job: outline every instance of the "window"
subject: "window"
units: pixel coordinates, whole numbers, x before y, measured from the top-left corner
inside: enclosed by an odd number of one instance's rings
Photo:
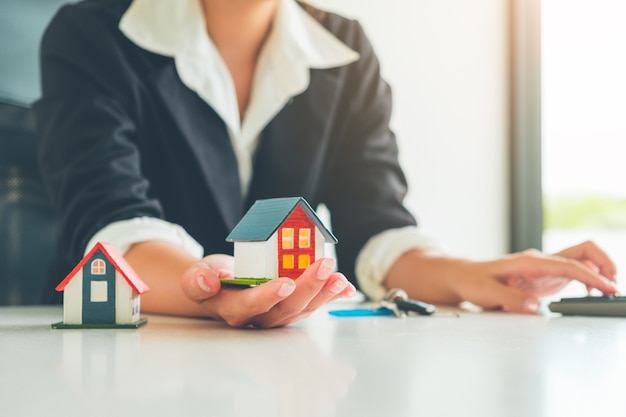
[[[292,228],[283,228],[281,234],[282,232],[281,240],[283,249],[293,249],[294,247],[294,229]]]
[[[108,302],[108,293],[107,295],[108,286],[106,281],[91,281],[90,286],[91,295],[90,296],[90,302]]]
[[[283,255],[282,260],[284,270],[285,269],[293,269],[294,267],[294,256],[292,255]]]
[[[91,274],[94,275],[104,275],[106,272],[106,263],[101,259],[95,259],[91,264]]]
[[[300,229],[299,230],[299,248],[309,248],[310,246],[311,229],[309,228],[302,228]]]
[[[626,26],[623,21],[626,14],[626,2],[622,0],[543,0],[541,13],[542,137],[542,180],[544,217],[543,248],[549,253],[586,240],[593,240],[606,250],[618,263],[618,271],[626,269],[626,265],[619,265],[626,242],[626,166],[624,159],[626,136],[626,58],[622,52],[626,47]],[[576,293],[584,292],[582,285],[574,284]]]
[[[299,255],[298,258],[298,269],[306,269],[310,264],[310,256],[308,255]]]

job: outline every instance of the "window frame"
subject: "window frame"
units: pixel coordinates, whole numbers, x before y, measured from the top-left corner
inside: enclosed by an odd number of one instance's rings
[[[510,233],[510,250],[516,252],[531,248],[542,249],[543,233],[542,159],[541,114],[541,0],[511,0],[511,131],[510,154],[510,182],[511,186],[510,205],[511,228]]]
[[[311,247],[311,235],[312,231],[311,228],[299,228],[298,231],[298,248],[300,248],[307,249]]]
[[[102,259],[98,258],[93,260],[92,261],[90,265],[91,271],[91,275],[106,275],[107,266],[106,262]]]
[[[295,243],[294,241],[295,229],[291,227],[284,227],[282,228],[281,229],[281,248],[284,250],[290,250],[294,249],[294,245]]]

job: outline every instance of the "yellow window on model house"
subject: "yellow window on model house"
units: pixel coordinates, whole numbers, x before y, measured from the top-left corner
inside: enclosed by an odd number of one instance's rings
[[[310,256],[308,255],[299,255],[298,258],[298,269],[303,269],[307,268],[310,264]]]
[[[310,246],[311,229],[309,228],[302,228],[300,229],[299,230],[299,248],[309,248]]]
[[[294,267],[294,256],[292,255],[283,255],[282,260],[283,268],[288,269],[293,269]]]
[[[294,245],[294,229],[292,228],[283,228],[282,231],[281,242],[283,250],[284,249],[293,249]]]

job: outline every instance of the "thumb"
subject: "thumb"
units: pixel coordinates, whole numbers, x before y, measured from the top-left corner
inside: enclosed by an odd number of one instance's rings
[[[493,287],[488,290],[483,292],[484,296],[479,297],[479,299],[473,302],[479,305],[489,308],[500,307],[508,311],[522,313],[535,314],[539,311],[540,304],[539,300],[535,297],[522,290],[502,284],[495,281]]]
[[[191,300],[199,303],[214,296],[220,291],[221,283],[219,278],[220,278],[221,271],[216,271],[210,266],[203,262],[198,262],[184,272],[181,278],[181,287],[185,295]]]

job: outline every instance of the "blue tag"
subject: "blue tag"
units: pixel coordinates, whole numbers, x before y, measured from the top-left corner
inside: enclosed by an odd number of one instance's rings
[[[389,309],[384,307],[378,308],[372,308],[368,309],[364,308],[358,309],[349,309],[333,310],[329,311],[329,314],[340,317],[346,317],[369,316],[381,316],[394,315],[393,311]]]

